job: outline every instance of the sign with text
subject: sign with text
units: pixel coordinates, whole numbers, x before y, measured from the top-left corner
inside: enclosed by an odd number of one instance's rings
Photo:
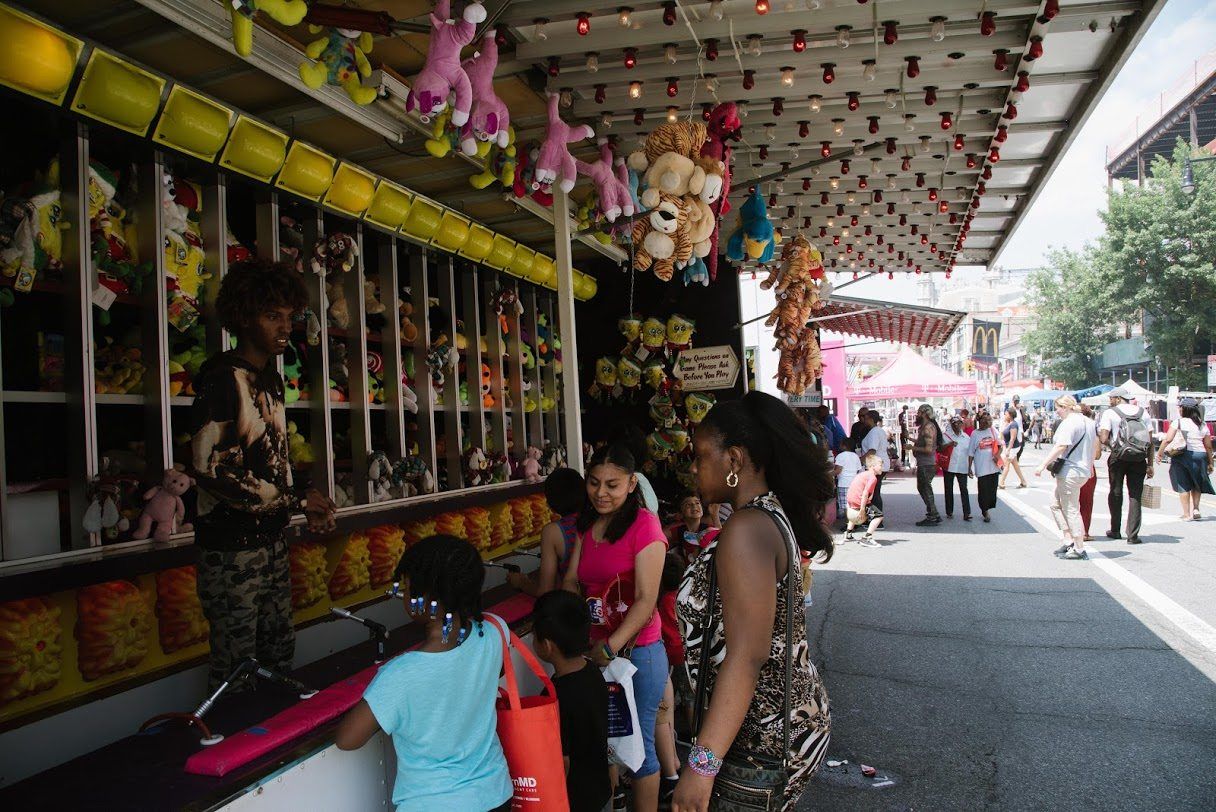
[[[787,402],[791,407],[816,408],[822,405],[824,393],[816,390],[809,390],[801,395],[787,395]]]
[[[1216,386],[1216,355],[1207,355],[1207,385],[1210,387]]]
[[[686,391],[704,391],[730,388],[735,385],[739,371],[739,360],[732,346],[724,345],[687,349],[680,353],[675,374],[682,380],[682,388]]]

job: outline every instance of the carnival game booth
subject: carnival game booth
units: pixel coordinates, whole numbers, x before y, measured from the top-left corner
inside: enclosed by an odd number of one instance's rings
[[[734,275],[718,275],[719,261],[763,269],[781,295],[782,390],[804,392],[819,378],[816,324],[861,330],[871,304],[831,297],[843,274],[941,273],[994,256],[1160,4],[1103,0],[1081,7],[992,0],[981,10],[943,0],[899,0],[889,21],[878,4],[832,3],[813,11],[747,2],[613,4],[390,2],[340,5],[300,0],[28,0],[0,5],[0,92],[15,123],[1,134],[0,268],[3,440],[0,456],[0,799],[6,807],[215,808],[293,786],[314,806],[357,807],[348,786],[373,787],[385,768],[371,748],[351,759],[368,781],[320,780],[338,759],[329,744],[332,721],[354,697],[387,629],[386,654],[409,644],[383,594],[404,546],[436,531],[466,536],[492,562],[532,543],[548,515],[536,480],[565,459],[581,468],[584,400],[593,380],[609,398],[631,391],[655,425],[652,463],[685,453],[689,424],[713,405],[701,383],[723,384],[738,306]],[[337,534],[313,538],[296,516],[290,550],[299,686],[321,691],[305,702],[273,688],[219,702],[206,720],[228,739],[205,751],[195,727],[161,725],[134,736],[142,719],[198,705],[209,633],[196,596],[195,549],[184,524],[140,540],[143,496],[187,456],[194,379],[204,358],[230,346],[213,309],[227,267],[249,255],[294,263],[308,286],[310,305],[283,359],[294,475],[339,501]],[[914,343],[940,333],[889,313],[880,331]],[[490,575],[486,604],[525,624],[528,608],[495,591],[502,573]],[[616,345],[588,363],[578,345],[589,332]],[[611,303],[596,294],[608,276],[617,281]],[[335,609],[356,611],[367,624],[335,619]]]

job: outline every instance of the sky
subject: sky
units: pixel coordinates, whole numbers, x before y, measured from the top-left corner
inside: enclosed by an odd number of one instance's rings
[[[1161,91],[1173,85],[1195,60],[1216,47],[1216,0],[1168,0],[1094,111],[997,261],[1006,268],[1040,267],[1050,247],[1079,249],[1099,236],[1103,228],[1098,213],[1104,208],[1107,183],[1105,168],[1106,145],[1131,126],[1138,111],[1152,102]],[[896,279],[876,278],[851,285],[841,294],[907,303],[916,303],[916,280],[896,273]],[[982,270],[958,268],[950,282],[965,283],[978,277]]]

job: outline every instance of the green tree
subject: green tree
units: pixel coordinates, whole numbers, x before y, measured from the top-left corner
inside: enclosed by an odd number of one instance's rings
[[[1106,230],[1093,250],[1093,263],[1103,277],[1105,308],[1110,318],[1134,323],[1145,313],[1145,336],[1151,346],[1149,352],[1170,370],[1170,378],[1184,388],[1204,388],[1207,374],[1196,360],[1208,354],[1213,336],[1212,311],[1216,304],[1216,176],[1208,163],[1193,163],[1194,193],[1188,194],[1181,189],[1182,171],[1190,147],[1179,141],[1172,162],[1159,156],[1153,164],[1151,180],[1142,188],[1129,185],[1110,192],[1107,210],[1101,214]]]
[[[1104,312],[1104,297],[1093,295],[1101,286],[1101,278],[1091,259],[1089,250],[1078,252],[1066,249],[1053,249],[1048,254],[1046,266],[1032,274],[1028,282],[1027,300],[1038,316],[1037,325],[1024,337],[1028,350],[1043,359],[1042,370],[1047,377],[1064,381],[1067,386],[1078,388],[1092,383],[1094,363],[1104,344],[1115,338],[1113,323]]]

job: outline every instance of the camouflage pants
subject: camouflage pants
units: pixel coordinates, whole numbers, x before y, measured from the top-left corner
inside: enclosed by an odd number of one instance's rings
[[[249,549],[229,551],[203,550],[198,568],[198,591],[201,604],[210,625],[210,647],[209,690],[215,690],[241,660],[252,657],[269,668],[284,671],[291,671],[295,645],[289,572],[289,557],[286,543],[280,534],[271,543]],[[234,691],[246,686],[233,686]]]

